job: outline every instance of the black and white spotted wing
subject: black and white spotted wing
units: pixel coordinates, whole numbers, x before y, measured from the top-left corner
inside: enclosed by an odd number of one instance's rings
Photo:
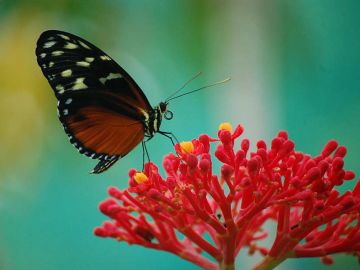
[[[134,80],[114,61],[105,53],[87,41],[70,33],[54,30],[50,30],[42,33],[38,40],[36,49],[37,61],[43,73],[49,82],[58,100],[58,114],[71,143],[82,153],[92,158],[96,158],[100,160],[99,164],[94,168],[93,173],[99,173],[105,170],[133,149],[137,144],[143,140],[146,127],[146,120],[153,110],[146,97]]]

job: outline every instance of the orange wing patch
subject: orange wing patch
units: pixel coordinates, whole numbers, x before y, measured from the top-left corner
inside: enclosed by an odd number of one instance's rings
[[[74,114],[65,119],[70,130],[73,135],[83,146],[89,150],[100,154],[124,156],[128,153],[138,144],[144,139],[144,127],[141,122],[105,109],[101,107],[87,107],[80,109]]]

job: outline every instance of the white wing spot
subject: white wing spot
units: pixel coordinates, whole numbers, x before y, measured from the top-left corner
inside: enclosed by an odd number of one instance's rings
[[[52,54],[54,56],[59,56],[63,54],[65,52],[63,51],[53,51]]]
[[[52,67],[54,64],[54,62],[49,62],[49,67]]]
[[[85,67],[89,67],[90,65],[90,63],[85,61],[78,61],[80,62],[76,62],[77,67],[78,66]]]
[[[46,57],[46,53],[41,53],[40,56],[41,58],[45,58]]]
[[[67,36],[62,34],[58,34],[58,36],[66,40],[70,40],[71,39]]]
[[[85,78],[83,77],[79,78],[77,78],[75,82],[73,88],[72,86],[72,90],[77,90],[86,89],[87,87],[86,83],[85,85],[84,82]]]
[[[68,42],[64,47],[66,49],[74,49],[78,48],[78,45],[77,45],[73,43]]]
[[[56,85],[55,89],[59,92],[58,93],[62,94],[62,92],[63,94],[65,90],[63,86],[61,85]]]
[[[66,105],[67,103],[67,105],[71,103],[72,102],[72,98],[68,98],[65,102]]]
[[[100,56],[100,59],[104,61],[111,61],[111,58],[106,55],[102,55],[104,56]]]
[[[68,109],[64,109],[63,112],[63,113],[65,116],[68,115],[68,111],[69,113]]]
[[[86,56],[85,61],[90,63],[94,61],[94,57],[87,57]]]
[[[68,70],[63,70],[65,71],[61,72],[61,76],[64,77],[70,77],[72,74],[72,70],[70,69],[66,69]]]
[[[54,41],[50,41],[45,43],[44,44],[43,48],[49,48],[56,44],[56,42]]]
[[[90,50],[91,48],[83,42],[82,41],[78,41],[81,46],[85,48]]]
[[[42,68],[45,69],[46,68],[46,64],[42,64]]]
[[[106,77],[100,78],[99,81],[103,84],[105,85],[106,81],[109,80],[115,79],[122,78],[122,75],[118,73],[111,73]]]

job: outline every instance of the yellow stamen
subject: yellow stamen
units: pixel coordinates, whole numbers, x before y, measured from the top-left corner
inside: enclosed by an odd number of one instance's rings
[[[232,125],[228,122],[224,122],[220,124],[218,130],[226,130],[230,132],[231,134],[232,130]]]
[[[186,142],[181,142],[180,144],[181,150],[183,154],[190,153],[192,153],[194,150],[194,146],[192,142],[190,141],[184,141]]]
[[[135,172],[134,179],[138,184],[142,184],[148,181],[148,177],[143,173],[141,172],[137,172],[136,174]]]

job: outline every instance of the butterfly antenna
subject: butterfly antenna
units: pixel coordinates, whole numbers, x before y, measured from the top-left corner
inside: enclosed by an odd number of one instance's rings
[[[221,81],[216,82],[212,84],[204,86],[194,90],[184,93],[174,97],[172,94],[172,97],[168,98],[165,102],[169,102],[171,100],[187,95],[204,89],[217,85],[225,83],[229,81],[230,81],[231,78],[227,78]]]
[[[192,81],[198,77],[203,73],[201,71],[197,73],[187,81],[177,90],[172,94],[165,100],[165,102],[166,104],[168,100],[169,100],[175,95],[183,89]]]

